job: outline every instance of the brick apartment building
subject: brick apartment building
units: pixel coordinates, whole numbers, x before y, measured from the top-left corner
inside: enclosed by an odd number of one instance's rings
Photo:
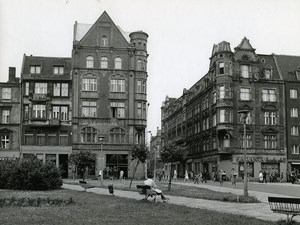
[[[171,143],[188,146],[189,152],[187,163],[183,165],[178,163],[177,170],[182,177],[184,169],[198,173],[207,170],[210,174],[214,171],[225,170],[229,174],[232,168],[238,171],[239,177],[243,176],[244,169],[243,164],[243,148],[245,143],[247,151],[248,177],[258,177],[259,170],[266,170],[267,174],[272,172],[286,176],[287,171],[295,168],[299,170],[300,157],[299,152],[300,139],[298,130],[300,124],[298,112],[299,108],[299,85],[300,57],[292,56],[257,54],[248,39],[244,38],[240,44],[231,52],[230,43],[224,41],[214,46],[210,60],[209,71],[189,89],[184,89],[181,97],[175,98],[166,97],[161,109],[162,117],[162,144],[167,145]],[[240,110],[249,110],[246,122],[246,143],[243,142],[243,123],[238,112]]]
[[[0,123],[0,160],[6,158],[13,160],[20,157],[20,152],[20,108],[21,110],[20,103],[20,79],[16,77],[16,68],[10,66],[9,71],[9,77],[8,82],[0,82],[0,112],[1,116]]]
[[[72,94],[72,85],[71,62],[71,58],[46,57],[34,56],[28,56],[24,55],[21,73],[21,83],[22,87],[21,98],[21,110],[22,134],[20,150],[22,156],[26,157],[34,154],[37,158],[45,163],[54,163],[62,172],[62,177],[68,177],[68,158],[72,151]]]
[[[133,144],[144,143],[145,139],[147,104],[147,44],[148,35],[141,31],[129,33],[123,31],[118,27],[114,23],[105,11],[94,24],[81,24],[76,22],[74,26],[74,35],[72,55],[73,81],[73,119],[72,123],[73,133],[73,151],[82,150],[91,150],[97,154],[97,160],[94,172],[98,173],[101,168],[112,173],[118,173],[123,169],[125,177],[130,177],[133,173],[134,164],[131,163],[130,152]],[[140,177],[144,176],[142,165],[135,176]]]

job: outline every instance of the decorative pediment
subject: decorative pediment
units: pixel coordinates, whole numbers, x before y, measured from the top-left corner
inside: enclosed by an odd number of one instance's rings
[[[267,105],[264,105],[260,108],[264,111],[277,111],[278,109],[275,105],[265,104]]]
[[[3,134],[3,133],[8,134],[6,133],[11,133],[12,131],[6,128],[2,128],[4,129],[0,129],[0,133]]]
[[[242,105],[240,108],[239,106],[239,110],[248,110],[250,111],[254,108],[252,107],[251,107],[247,104]]]
[[[261,133],[262,132],[264,134],[270,134],[279,133],[279,131],[278,130],[271,127],[269,127],[262,129]]]
[[[246,126],[246,133],[253,133],[253,129],[249,128],[251,127]],[[243,133],[244,131],[243,127],[242,126],[239,130],[240,133]]]

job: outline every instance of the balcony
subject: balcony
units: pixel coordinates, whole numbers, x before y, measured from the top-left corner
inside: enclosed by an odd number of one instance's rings
[[[29,100],[31,101],[38,102],[45,102],[50,100],[50,95],[48,94],[37,94],[33,93],[32,95],[32,92],[29,96]]]
[[[34,119],[29,121],[29,125],[32,127],[59,127],[60,125],[60,120],[58,119],[41,120],[36,120]]]
[[[233,131],[233,124],[229,123],[223,123],[221,124],[217,124],[216,130],[219,132],[220,131],[224,131],[222,130],[229,131]]]
[[[226,155],[227,154],[232,154],[232,149],[229,147],[219,147],[218,150],[218,154]]]

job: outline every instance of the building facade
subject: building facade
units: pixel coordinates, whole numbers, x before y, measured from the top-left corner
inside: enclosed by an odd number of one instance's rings
[[[299,124],[297,113],[297,101],[295,97],[298,86],[296,82],[288,82],[286,71],[291,72],[296,80],[297,70],[300,64],[299,57],[291,57],[296,62],[284,71],[281,66],[286,62],[279,63],[284,56],[257,54],[247,38],[244,38],[240,44],[232,51],[229,43],[224,41],[213,47],[208,73],[199,80],[188,90],[184,89],[182,96],[177,99],[167,97],[162,106],[162,134],[163,146],[171,143],[188,145],[189,153],[186,165],[178,165],[179,176],[185,169],[198,173],[206,170],[211,174],[220,170],[226,171],[228,175],[233,167],[241,178],[244,174],[244,147],[246,147],[248,172],[248,177],[258,177],[259,171],[264,170],[269,174],[283,175],[285,177],[288,170],[288,166],[297,165],[299,158],[299,138],[297,139],[297,128]],[[242,141],[244,137],[243,122],[239,114],[240,109],[249,111],[246,122],[246,142]],[[290,99],[290,91],[295,99]],[[293,115],[292,121],[288,115]]]
[[[104,175],[118,174],[120,170],[124,170],[124,177],[132,177],[134,165],[131,160],[130,153],[133,144],[145,144],[145,136],[147,105],[147,97],[146,93],[147,89],[147,41],[148,35],[142,31],[128,33],[121,30],[121,28],[117,27],[105,11],[94,24],[81,24],[76,22],[74,26],[74,35],[72,57],[73,83],[73,107],[72,130],[73,136],[72,142],[74,151],[83,150],[91,150],[97,155],[97,159],[94,172],[98,173],[100,169],[104,169]],[[136,177],[144,177],[143,168],[139,168]]]
[[[68,165],[69,156],[72,152],[72,97],[73,93],[72,85],[71,62],[71,58],[28,56],[24,55],[21,74],[21,84],[22,88],[21,95],[21,106],[22,124],[21,128],[22,134],[20,152],[22,157],[26,157],[34,154],[38,159],[45,163],[53,163],[62,171],[62,177],[68,177],[69,170]]]
[[[20,79],[16,77],[16,68],[10,66],[9,71],[9,77],[8,82],[0,82],[0,94],[1,92],[0,101],[0,112],[1,116],[0,123],[0,160],[4,159],[8,159],[13,160],[20,157],[20,113],[21,109],[20,98]]]

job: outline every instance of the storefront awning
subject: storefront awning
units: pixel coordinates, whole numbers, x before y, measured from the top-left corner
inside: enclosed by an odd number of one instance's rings
[[[296,165],[300,165],[300,162],[291,162],[291,164]]]

